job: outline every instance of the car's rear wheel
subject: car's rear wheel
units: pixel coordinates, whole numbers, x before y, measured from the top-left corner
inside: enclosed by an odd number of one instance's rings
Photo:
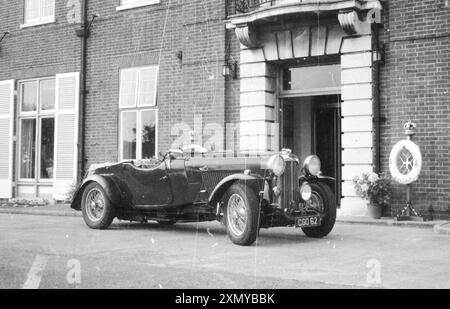
[[[256,240],[259,230],[259,221],[260,217],[259,210],[259,201],[253,189],[246,185],[241,183],[235,183],[227,190],[225,201],[226,208],[224,212],[225,217],[224,219],[227,229],[227,233],[229,237],[234,244],[245,246],[253,244]]]
[[[302,228],[303,232],[309,237],[316,238],[322,238],[328,235],[332,230],[335,224],[336,218],[336,205],[335,198],[334,194],[328,185],[320,183],[312,183],[311,186],[312,190],[312,194],[311,198],[312,202],[312,206],[324,215],[321,222],[321,226],[310,228]]]
[[[90,183],[85,189],[83,193],[82,200],[82,210],[83,218],[85,222],[90,228],[95,229],[107,229],[111,224],[115,216],[113,207],[104,190],[99,184],[95,183]]]

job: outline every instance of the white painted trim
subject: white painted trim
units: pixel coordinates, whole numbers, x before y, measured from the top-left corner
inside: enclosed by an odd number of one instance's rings
[[[49,24],[56,23],[56,21],[54,18],[50,20],[36,21],[38,22],[32,22],[25,24],[21,24],[20,27],[21,29],[33,27],[43,25]]]
[[[55,10],[56,12],[55,5],[56,0],[53,0],[53,16],[49,16],[43,17],[42,14],[42,1],[44,0],[38,0],[38,18],[28,21],[24,20],[26,19],[26,1],[24,1],[24,5],[23,16],[24,23],[19,27],[21,28],[25,28],[30,27],[47,24],[56,22],[55,15]]]
[[[79,99],[80,77],[80,72],[71,72],[73,73],[56,74],[55,91],[55,134],[54,157],[54,173],[53,177],[54,193],[54,198],[58,199],[63,197],[58,195],[60,194],[54,189],[61,183],[66,180],[56,180],[58,161],[58,135],[59,115],[75,115],[74,142],[75,140],[74,150],[73,165],[73,179],[70,181],[76,183],[78,174],[77,172],[78,164],[78,146],[80,142],[78,134],[79,112]],[[75,76],[75,83],[74,87],[76,90],[75,95],[75,99],[74,108],[70,109],[60,110],[59,93],[60,80],[63,78],[70,78]]]
[[[295,90],[287,90],[281,91],[277,98],[279,98],[283,99],[284,98],[301,97],[305,97],[321,95],[327,95],[340,94],[342,90],[342,89],[341,85],[337,87],[317,88],[317,89]]]
[[[138,126],[137,121],[137,110],[119,110],[119,123],[120,121],[119,130],[119,161],[124,161],[123,154],[123,126],[124,128],[123,121],[124,117],[123,116],[124,113],[134,113],[136,118],[136,149],[137,147],[138,140],[137,142],[138,137],[137,130]],[[136,157],[138,154],[137,149],[136,150]]]
[[[18,121],[17,142],[18,142],[17,147],[18,151],[17,152],[17,161],[15,162],[18,162],[16,170],[17,174],[16,178],[18,182],[26,182],[33,183],[34,186],[36,182],[36,175],[35,174],[35,178],[21,178],[21,166],[20,162],[22,153],[21,152],[21,147],[22,125],[22,120],[36,120],[35,127],[36,136],[35,137],[35,147],[38,142],[38,135],[37,137],[38,129],[38,116],[34,116],[29,118],[25,117],[18,117]],[[37,164],[38,159],[37,156],[38,150],[36,147],[35,152],[35,157],[34,159],[36,160],[35,164]],[[36,171],[36,166],[35,167],[35,173]]]
[[[155,65],[153,66],[149,66],[140,68],[138,74],[138,85],[136,106],[140,108],[147,107],[156,107],[157,105],[157,96],[159,77],[159,66]],[[153,104],[151,105],[139,105],[139,96],[141,89],[141,75],[143,70],[149,69],[153,69],[154,68],[155,70],[155,78],[154,93],[154,97]]]
[[[121,11],[135,8],[152,5],[160,3],[160,0],[146,0],[148,1],[144,1],[133,4],[123,5],[116,7],[116,11]]]
[[[156,122],[155,129],[155,158],[158,158],[158,154],[159,154],[158,150],[159,140],[158,136],[159,134],[159,116],[158,109],[155,109],[155,124]]]
[[[50,110],[42,110],[40,104],[40,83],[43,81],[55,80],[55,91],[56,89],[56,81],[55,76],[48,76],[46,77],[42,77],[30,79],[20,80],[18,82],[17,93],[18,91],[18,106],[17,110],[18,110],[19,117],[37,116],[46,115],[54,115],[56,107],[56,95],[55,98],[55,105],[54,109]],[[31,82],[36,82],[36,94],[37,102],[35,111],[22,111],[22,98],[21,96],[23,84]]]
[[[157,107],[157,96],[159,77],[159,65],[150,65],[152,66],[129,67],[120,69],[119,79],[119,108],[122,109],[142,108],[147,107]],[[152,105],[139,105],[139,99],[141,83],[141,72],[146,69],[155,69],[155,75],[154,102]],[[122,74],[126,71],[134,71],[137,73],[137,77],[135,91],[135,100],[134,105],[130,106],[122,106],[121,101],[122,103],[122,86],[123,88],[122,81]]]
[[[13,178],[13,147],[14,139],[13,141],[14,123],[14,94],[15,80],[8,80],[4,81],[0,81],[0,85],[10,85],[10,109],[8,118],[6,116],[2,119],[10,119],[10,123],[9,130],[10,128],[9,145],[9,150],[8,148],[10,163],[8,169],[8,178],[0,181],[1,187],[8,187],[9,189],[4,197],[5,198],[11,198],[13,192],[12,188]]]
[[[39,158],[36,163],[37,167],[37,173],[35,178],[37,181],[37,185],[44,184],[53,184],[53,178],[47,178],[49,179],[41,178],[41,171],[42,165],[41,167],[42,162],[41,158],[42,152],[41,153],[42,147],[42,143],[41,145],[42,137],[42,121],[45,119],[53,119],[54,121],[55,130],[56,130],[56,118],[54,114],[51,115],[46,115],[38,116],[37,119],[37,129],[38,127],[37,134],[38,132],[37,142],[39,154],[36,158],[40,157]],[[55,131],[54,133],[54,143],[53,147],[55,147]],[[53,166],[53,173],[55,170],[55,166]],[[55,154],[52,155],[55,156]]]
[[[136,85],[134,91],[135,92],[134,105],[128,106],[122,106],[122,94],[123,86],[122,82],[123,80],[123,76],[124,72],[129,71],[135,71],[135,69],[133,68],[124,68],[120,70],[119,75],[119,108],[135,108],[137,103],[137,98],[136,98],[138,90],[139,78],[139,74],[140,73],[136,72],[137,75],[136,80]]]
[[[135,113],[136,121],[136,158],[130,158],[138,160],[142,159],[142,134],[138,134],[139,130],[137,129],[142,127],[142,113],[144,112],[151,111],[155,113],[155,157],[159,156],[158,155],[158,145],[159,141],[158,137],[159,129],[159,118],[158,109],[154,108],[143,108],[139,109],[121,109],[119,113],[119,161],[124,161],[123,154],[123,118],[124,120],[123,113]]]

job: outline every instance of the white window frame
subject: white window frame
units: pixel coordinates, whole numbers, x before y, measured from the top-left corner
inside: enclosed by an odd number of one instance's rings
[[[152,5],[161,3],[160,2],[160,0],[141,0],[138,2],[130,4],[122,4],[122,0],[119,0],[119,6],[115,8],[118,11],[126,10],[140,7]]]
[[[135,112],[137,117],[136,122],[136,156],[136,160],[142,160],[142,133],[139,131],[142,126],[142,113],[148,111],[155,111],[155,158],[158,153],[158,129],[159,125],[157,104],[159,73],[159,68],[156,64],[152,66],[148,66],[125,68],[121,69],[119,74],[120,78],[119,83],[119,134],[119,160],[123,162],[123,113],[130,112]],[[149,105],[139,105],[141,81],[141,72],[146,69],[155,69],[155,74],[154,97],[153,104]],[[129,106],[122,106],[122,74],[126,71],[132,71],[137,72],[137,76],[135,92],[134,104]]]
[[[156,66],[131,67],[133,68],[124,68],[120,70],[120,79],[119,84],[120,82],[119,91],[119,108],[140,108],[157,107],[157,99],[158,95],[157,93],[158,89],[159,75],[159,67],[155,65]],[[156,79],[154,89],[154,103],[150,105],[139,105],[141,77],[141,72],[146,69],[156,69]],[[132,71],[137,72],[137,83],[135,91],[135,101],[133,106],[122,106],[122,76],[125,71]]]
[[[54,76],[46,77],[22,80],[18,81],[18,92],[19,94],[17,120],[18,130],[18,138],[17,149],[18,153],[17,158],[17,176],[19,183],[34,184],[36,186],[39,184],[52,183],[54,178],[46,179],[41,178],[39,173],[41,165],[40,158],[40,153],[41,147],[40,143],[42,130],[41,124],[43,118],[54,118],[56,122],[56,116],[55,109],[47,110],[42,110],[41,105],[40,86],[40,82],[46,80],[55,80],[55,93],[56,91],[56,79]],[[35,166],[35,178],[21,178],[21,166],[20,162],[21,158],[21,153],[22,125],[22,119],[36,119],[36,126],[35,159],[36,159]],[[23,101],[22,92],[22,85],[27,82],[37,82],[37,102],[36,111],[32,111],[22,112],[22,106]],[[56,135],[56,126],[55,128],[55,137]],[[56,106],[56,99],[55,104]]]
[[[119,161],[130,160],[129,158],[125,159],[123,157],[123,118],[124,120],[123,114],[132,112],[136,114],[137,119],[136,120],[136,158],[131,158],[131,160],[142,160],[142,133],[140,129],[142,126],[142,113],[145,112],[151,111],[155,113],[155,157],[157,157],[158,151],[158,122],[159,124],[158,115],[158,110],[154,108],[121,108],[120,110],[119,141]]]
[[[56,1],[54,0],[53,1],[53,14],[52,16],[48,16],[46,17],[42,16],[42,1],[44,0],[38,0],[39,2],[38,6],[39,16],[38,18],[33,20],[29,21],[26,20],[26,6],[27,0],[22,0],[24,1],[23,20],[23,24],[19,27],[24,28],[29,27],[46,24],[53,23],[57,20],[55,20],[55,16],[56,4],[55,6]]]

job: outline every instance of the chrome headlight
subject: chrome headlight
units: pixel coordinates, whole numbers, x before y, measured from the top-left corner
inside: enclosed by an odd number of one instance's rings
[[[300,193],[302,198],[305,202],[310,200],[312,195],[312,190],[311,186],[307,183],[305,183],[301,186],[300,191]]]
[[[312,155],[307,158],[306,159],[303,165],[303,168],[312,175],[315,176],[319,175],[319,174],[321,170],[321,162],[318,156],[314,155]]]
[[[284,159],[279,155],[275,155],[271,157],[270,157],[267,164],[267,167],[272,170],[273,173],[278,177],[279,177],[284,174],[286,164],[285,163]]]

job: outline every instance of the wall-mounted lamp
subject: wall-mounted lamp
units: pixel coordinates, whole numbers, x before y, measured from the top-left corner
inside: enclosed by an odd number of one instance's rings
[[[96,18],[100,16],[98,14],[94,14],[93,13],[92,18],[87,27],[85,26],[75,30],[76,34],[78,37],[82,37],[86,38],[90,36],[90,29],[95,19]]]
[[[378,63],[382,65],[384,65],[385,61],[385,44],[381,45],[379,49],[373,51],[373,61],[374,63]]]
[[[233,79],[237,79],[237,75],[238,65],[236,61],[231,61],[233,62],[227,62],[223,65],[222,74],[225,77],[230,77],[230,75]]]

